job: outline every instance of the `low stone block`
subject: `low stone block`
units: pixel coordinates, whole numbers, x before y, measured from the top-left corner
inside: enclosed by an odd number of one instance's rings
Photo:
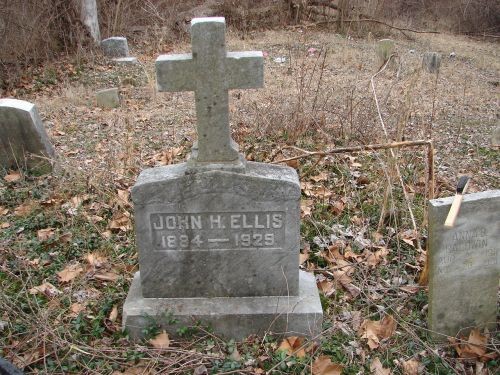
[[[14,99],[0,99],[0,167],[6,168],[17,167],[26,167],[40,173],[45,173],[51,170],[54,157],[54,149],[47,136],[44,126],[37,109],[34,104],[26,101]]]
[[[96,103],[98,107],[105,108],[116,108],[120,106],[120,101],[119,92],[118,88],[110,88],[108,89],[101,90],[96,93]]]
[[[243,339],[252,334],[261,335],[270,332],[285,336],[304,336],[313,337],[320,333],[322,328],[322,310],[314,275],[300,271],[299,289],[297,296],[283,296],[192,298],[144,298],[141,288],[140,273],[136,273],[123,308],[123,328],[127,330],[130,338],[136,340],[144,338],[144,329],[154,324],[158,325],[172,336],[176,337],[178,328],[193,325],[199,321],[205,326],[212,328],[215,333],[222,336],[239,340]],[[175,318],[175,324],[169,324]]]
[[[136,57],[124,57],[120,58],[114,58],[113,61],[114,62],[117,64],[124,65],[131,65],[138,64],[138,61]]]
[[[101,41],[101,47],[105,56],[112,58],[121,58],[129,56],[129,51],[127,39],[124,37],[111,37]]]
[[[492,140],[491,142],[493,147],[495,147],[500,148],[500,126],[497,126],[493,131],[492,136]]]
[[[149,169],[142,172],[132,190],[132,197],[134,202],[137,242],[144,298],[261,296],[266,295],[277,296],[296,295],[298,291],[298,277],[300,218],[300,186],[295,170],[288,167],[247,162],[245,174],[221,170],[206,171],[202,173],[186,174],[187,163]]]
[[[441,62],[441,55],[435,52],[428,52],[424,54],[422,64],[424,71],[428,72],[429,73],[439,73],[440,66]]]
[[[449,229],[443,226],[454,197],[430,200],[429,208],[429,326],[436,340],[445,340],[445,335],[454,336],[460,333],[466,336],[472,327],[495,329],[498,309],[498,291],[500,271],[499,265],[500,247],[500,189],[465,195],[454,227]]]
[[[391,39],[382,39],[378,41],[376,52],[377,56],[377,61],[378,67],[379,67],[383,66],[394,52],[395,48],[395,44],[393,40]]]

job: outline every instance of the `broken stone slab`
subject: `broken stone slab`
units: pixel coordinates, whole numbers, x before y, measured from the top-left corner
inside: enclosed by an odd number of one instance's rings
[[[118,58],[129,57],[129,51],[127,39],[124,37],[111,37],[101,41],[101,47],[105,56],[112,58]]]
[[[13,167],[26,167],[38,173],[47,173],[52,170],[55,153],[37,109],[34,104],[23,100],[11,99],[0,99],[0,167],[7,169]]]
[[[495,329],[497,316],[500,254],[500,189],[464,195],[463,201],[454,228],[445,228],[444,223],[454,197],[436,199],[429,201],[429,325],[434,340],[441,341],[446,340],[446,336],[466,335],[473,327]]]
[[[428,72],[429,73],[439,73],[439,71],[441,63],[441,55],[435,52],[426,52],[423,57],[422,64],[424,71]]]
[[[314,337],[321,332],[323,313],[314,275],[300,270],[298,295],[292,296],[220,297],[210,298],[144,298],[141,287],[140,272],[136,273],[123,308],[123,328],[127,330],[129,337],[135,341],[144,338],[144,328],[149,327],[154,323],[174,336],[179,328],[193,325],[199,322],[206,327],[210,327],[214,332],[227,338],[241,340],[252,334],[263,335],[268,331],[280,336],[301,336]]]
[[[124,65],[131,65],[138,64],[138,60],[136,57],[128,56],[130,57],[115,58],[111,60],[117,64]]]
[[[96,103],[98,107],[105,108],[116,108],[120,106],[120,101],[119,92],[118,88],[110,88],[108,89],[104,89],[96,92]]]
[[[19,369],[11,363],[0,357],[0,374],[3,375],[23,375],[24,373]]]

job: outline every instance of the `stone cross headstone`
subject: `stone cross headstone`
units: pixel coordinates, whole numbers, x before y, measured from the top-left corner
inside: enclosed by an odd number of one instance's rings
[[[52,161],[54,157],[54,149],[48,138],[42,121],[35,105],[29,102],[15,99],[0,99],[0,167],[7,169],[13,167],[26,167],[36,172],[44,173],[49,172],[52,168]]]
[[[423,69],[429,73],[439,73],[440,66],[441,62],[441,55],[435,52],[428,52],[424,54],[422,62]]]
[[[178,325],[188,325],[198,320],[212,327],[216,333],[239,340],[251,334],[262,334],[268,330],[284,334],[313,335],[321,329],[322,311],[314,276],[298,269],[300,229],[300,187],[297,174],[293,168],[245,161],[231,137],[229,128],[228,89],[260,87],[263,81],[263,61],[261,52],[234,53],[225,51],[225,22],[223,18],[193,19],[191,31],[193,53],[188,55],[160,56],[157,61],[157,81],[160,90],[194,90],[196,99],[198,144],[188,162],[145,170],[140,175],[132,191],[134,206],[140,272],[135,275],[124,308],[123,324],[133,339],[143,337],[142,329],[154,321],[173,335]],[[178,323],[168,325],[173,318]]]
[[[429,284],[429,326],[435,340],[446,340],[444,335],[453,336],[460,334],[467,335],[472,327],[495,329],[498,309],[498,291],[500,271],[500,189],[465,195],[454,227],[449,229],[443,226],[454,197],[429,200],[429,259],[430,263]]]

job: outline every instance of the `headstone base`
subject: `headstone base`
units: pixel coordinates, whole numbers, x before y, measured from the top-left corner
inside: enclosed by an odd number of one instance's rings
[[[140,279],[140,272],[136,272],[123,308],[123,328],[128,330],[129,337],[133,340],[141,340],[144,336],[144,330],[154,324],[158,324],[172,336],[176,336],[179,327],[191,326],[199,321],[204,326],[210,327],[214,333],[229,338],[240,340],[245,338],[252,334],[262,335],[268,331],[281,336],[302,336],[313,337],[321,332],[323,313],[314,276],[300,270],[299,281],[299,296],[293,296],[233,297],[199,298],[143,298]]]
[[[137,58],[135,57],[122,57],[120,58],[116,58],[112,59],[113,62],[117,64],[137,64],[138,62]]]

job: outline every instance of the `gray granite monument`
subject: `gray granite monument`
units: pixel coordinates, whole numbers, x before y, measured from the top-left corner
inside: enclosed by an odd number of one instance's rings
[[[101,47],[103,51],[104,55],[112,59],[115,63],[122,64],[133,64],[137,63],[137,58],[130,56],[129,51],[128,42],[125,37],[111,37],[101,41]]]
[[[383,66],[395,51],[395,44],[393,40],[391,39],[382,39],[377,42],[376,52],[377,58],[377,65],[379,68]]]
[[[444,223],[454,197],[430,200],[429,205],[429,252],[430,257],[429,290],[429,326],[435,340],[446,340],[445,336],[467,335],[471,328],[476,327],[494,329],[496,325],[498,308],[498,291],[500,271],[500,190],[496,190],[464,195],[463,202],[453,229],[444,227]]]
[[[96,92],[96,103],[98,107],[110,109],[111,108],[116,108],[120,106],[120,97],[118,88],[107,88],[109,89],[104,89]]]
[[[54,157],[54,149],[48,138],[44,126],[37,109],[34,104],[26,101],[14,99],[0,99],[0,168],[7,168],[26,167],[36,172],[44,173],[49,172],[52,168],[52,161]]]
[[[288,335],[314,335],[321,329],[322,311],[314,276],[299,270],[300,208],[300,187],[297,174],[293,168],[245,161],[230,134],[228,112],[228,89],[260,88],[263,84],[263,60],[261,52],[225,52],[225,18],[198,18],[191,21],[192,54],[159,56],[156,63],[157,83],[160,91],[195,91],[198,141],[186,163],[149,169],[142,172],[132,190],[140,271],[136,273],[124,306],[123,325],[133,339],[141,338],[145,327],[153,320],[169,333],[175,334],[177,327],[199,321],[213,328],[216,333],[230,338],[241,339],[251,334],[262,334],[267,331]]]

